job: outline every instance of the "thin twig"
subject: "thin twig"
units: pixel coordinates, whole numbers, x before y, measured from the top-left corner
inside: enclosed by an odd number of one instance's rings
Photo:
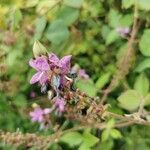
[[[105,91],[104,89],[104,94],[101,100],[100,104],[104,104],[104,103],[106,100],[109,94],[113,89],[120,81],[122,79],[127,75],[130,68],[131,63],[130,61],[132,60],[133,56],[132,56],[134,53],[133,44],[136,42],[134,42],[136,38],[137,33],[140,26],[140,23],[138,21],[137,12],[137,8],[135,5],[134,14],[134,20],[132,29],[130,39],[129,37],[127,52],[123,58],[121,62],[118,67],[118,70],[111,81],[109,85],[106,89]]]

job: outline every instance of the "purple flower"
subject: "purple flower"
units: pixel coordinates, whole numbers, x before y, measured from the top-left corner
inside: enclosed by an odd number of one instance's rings
[[[48,108],[42,109],[40,107],[36,107],[32,113],[31,111],[29,115],[31,116],[31,120],[34,122],[39,122],[40,123],[44,121],[44,115],[49,114],[51,111],[52,110]]]
[[[65,103],[64,98],[62,98],[56,97],[55,100],[55,106],[58,110],[60,113],[61,113],[65,111]]]
[[[89,79],[89,75],[86,73],[84,69],[80,69],[79,72],[79,77],[85,79]]]
[[[70,69],[70,65],[71,55],[66,56],[61,59],[59,59],[56,55],[52,53],[52,54],[49,55],[49,59],[50,65],[52,69],[56,67],[56,68],[60,68],[61,70],[61,74],[67,74],[68,73]]]
[[[37,73],[33,75],[33,76],[30,81],[30,84],[35,84],[33,83],[39,82],[41,85],[46,83],[48,80],[48,78],[47,71],[50,70],[50,66],[49,65],[46,57],[44,56],[40,56],[42,57],[37,57],[35,60],[33,59],[30,60],[29,63],[30,66],[37,70]]]
[[[126,37],[127,35],[130,31],[129,27],[118,27],[117,26],[116,31],[121,37]]]

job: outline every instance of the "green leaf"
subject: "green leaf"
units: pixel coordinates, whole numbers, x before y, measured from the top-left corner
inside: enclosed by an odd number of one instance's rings
[[[117,130],[115,129],[111,129],[110,134],[112,138],[117,139],[121,138],[122,137],[121,133]]]
[[[26,107],[27,103],[27,101],[24,95],[22,94],[20,94],[16,96],[13,102],[14,102],[16,106],[21,107],[21,108]]]
[[[115,120],[112,118],[108,121],[107,125],[107,129],[109,129],[113,128],[115,124]]]
[[[123,93],[118,97],[119,105],[121,107],[127,110],[132,111],[136,110],[139,106],[141,101],[141,96],[137,91],[133,90],[129,90]]]
[[[138,9],[139,8],[143,10],[149,11],[150,9],[150,1],[148,0],[137,0]],[[136,1],[135,0],[135,2],[136,2]]]
[[[39,18],[38,18],[36,23],[35,30],[34,39],[36,40],[40,40],[40,39],[42,36],[44,30],[46,26],[46,24],[47,22],[45,17],[44,16]]]
[[[16,9],[14,13],[13,20],[13,25],[14,29],[18,28],[20,23],[22,19],[22,14],[20,10],[18,9]]]
[[[74,8],[68,7],[63,7],[58,13],[58,14],[57,18],[63,20],[64,24],[68,26],[69,26],[74,23],[77,19],[79,15],[79,10]]]
[[[67,27],[62,20],[56,20],[54,21],[50,24],[46,33],[46,35],[47,39],[51,41],[54,45],[57,45],[61,44],[61,43],[66,41],[69,37],[69,31]]]
[[[144,104],[145,106],[150,105],[150,93],[149,93],[145,96],[144,100]]]
[[[122,0],[122,7],[127,9],[128,8],[129,8],[134,5],[136,4],[137,5],[139,9],[149,11],[150,9],[150,1],[148,0]]]
[[[127,9],[128,8],[129,8],[134,5],[135,1],[134,3],[135,0],[122,0],[122,7]]]
[[[140,94],[144,96],[147,95],[147,94],[149,90],[149,81],[147,77],[143,72],[142,74],[141,74],[137,77],[135,82],[134,85],[134,89],[140,93]]]
[[[108,15],[108,18],[109,26],[114,28],[118,27],[119,24],[120,26],[119,20],[120,22],[121,14],[115,9],[110,9],[110,11]]]
[[[82,144],[81,144],[78,150],[91,150],[91,148],[87,147],[85,143],[84,143]]]
[[[107,141],[109,137],[110,133],[110,131],[106,129],[102,132],[102,134],[101,139],[102,137],[102,142]]]
[[[40,0],[26,0],[25,5],[22,7],[28,8],[29,7],[33,7],[37,5],[39,1]]]
[[[139,63],[137,67],[135,68],[135,72],[142,72],[146,69],[149,69],[150,67],[150,58],[147,58],[145,59]]]
[[[143,34],[139,44],[140,49],[141,53],[145,56],[150,56],[150,43],[149,45],[150,39],[149,41],[150,33],[150,29],[145,29],[144,32],[144,34]]]
[[[83,0],[64,0],[64,4],[68,6],[76,8],[80,8],[82,6],[83,2]]]
[[[76,132],[70,132],[66,134],[61,137],[60,141],[66,143],[71,147],[77,146],[78,145],[83,141],[82,136],[80,133]]]
[[[99,140],[99,139],[90,133],[88,132],[84,132],[83,135],[83,144],[87,145],[85,146],[89,148],[95,145]]]
[[[96,87],[99,89],[101,89],[109,82],[111,73],[110,72],[106,72],[108,73],[105,73],[102,75],[101,76],[96,82]]]
[[[133,15],[129,14],[127,15],[125,15],[120,18],[119,23],[120,21],[120,26],[124,27],[128,27],[132,25],[133,21]]]
[[[41,15],[45,15],[45,13],[46,13],[50,10],[56,5],[58,4],[59,5],[58,1],[60,0],[42,0],[41,2],[40,0],[36,8],[36,12],[40,14]]]
[[[96,96],[97,90],[97,89],[94,84],[92,80],[78,80],[76,83],[76,87],[80,89],[81,91],[86,93],[88,95],[93,97]]]
[[[106,45],[112,44],[112,43],[116,41],[119,37],[118,33],[114,30],[112,30],[112,32],[111,30],[107,36],[106,41]]]

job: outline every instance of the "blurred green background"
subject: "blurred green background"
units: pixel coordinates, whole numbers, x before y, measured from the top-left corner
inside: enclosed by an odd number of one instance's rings
[[[42,103],[43,99],[47,99],[40,93],[40,88],[36,85],[30,85],[29,80],[33,74],[34,70],[29,67],[28,63],[29,59],[33,57],[32,51],[32,47],[35,40],[39,40],[50,52],[53,52],[61,56],[68,54],[73,54],[73,59],[72,64],[77,64],[82,68],[84,68],[91,78],[86,83],[86,87],[81,85],[86,82],[83,81],[79,85],[81,89],[85,91],[91,96],[101,96],[101,90],[105,89],[113,76],[117,69],[117,64],[126,52],[127,43],[127,39],[120,37],[116,30],[119,27],[128,27],[131,29],[133,22],[133,8],[136,4],[139,10],[137,14],[141,22],[141,26],[135,43],[135,47],[136,54],[134,58],[134,63],[132,64],[132,68],[128,75],[109,96],[108,101],[111,105],[110,111],[121,114],[136,111],[139,105],[139,97],[135,94],[140,93],[146,100],[145,106],[146,111],[150,109],[149,79],[150,75],[150,11],[150,0],[61,0],[0,0],[0,129],[7,131],[15,131],[18,129],[23,132],[38,132],[38,125],[31,122],[28,116],[32,103],[38,101]],[[92,149],[113,150],[150,150],[150,127],[134,125],[130,127],[126,127],[120,130],[122,137],[116,138],[109,135],[106,140],[100,140],[98,144]],[[65,148],[61,144],[51,149],[73,149],[69,145]],[[48,134],[49,132],[40,131],[41,134]],[[101,132],[99,136],[101,139]]]

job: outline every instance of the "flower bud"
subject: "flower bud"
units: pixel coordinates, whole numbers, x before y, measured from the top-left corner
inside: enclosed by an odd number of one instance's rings
[[[46,55],[47,54],[47,50],[46,49],[39,41],[35,41],[33,47],[33,53],[35,58],[38,57],[42,55]]]
[[[36,108],[40,106],[36,103],[33,103],[32,106],[32,108]]]

